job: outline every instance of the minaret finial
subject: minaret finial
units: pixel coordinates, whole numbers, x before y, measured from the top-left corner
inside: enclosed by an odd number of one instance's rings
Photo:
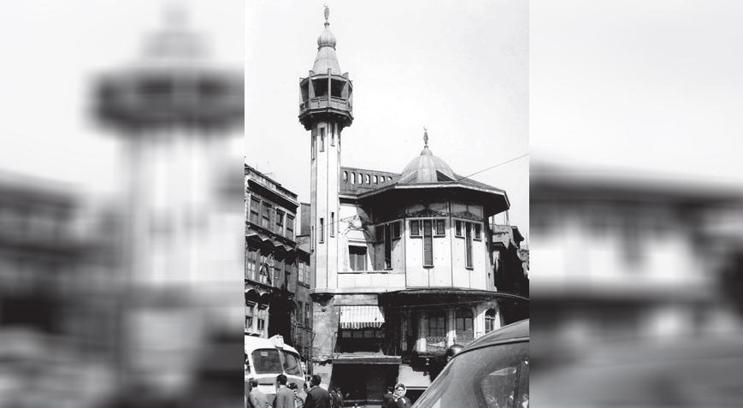
[[[325,24],[323,24],[327,27],[329,25],[329,21],[328,21],[330,13],[329,8],[327,5],[324,5],[324,10]]]
[[[429,137],[427,132],[427,128],[425,126],[423,127],[424,131],[424,137],[423,135],[424,143],[424,147],[427,148],[428,148],[428,143]]]

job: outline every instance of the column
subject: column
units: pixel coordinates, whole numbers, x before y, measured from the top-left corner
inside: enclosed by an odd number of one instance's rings
[[[426,338],[428,334],[427,326],[428,320],[427,312],[418,312],[418,337],[416,345],[416,350],[420,353],[426,352]]]
[[[446,310],[447,326],[447,347],[452,346],[456,341],[456,313],[453,308]]]

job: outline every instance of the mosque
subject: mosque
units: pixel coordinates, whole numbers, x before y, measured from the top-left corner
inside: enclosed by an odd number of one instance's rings
[[[494,256],[490,218],[509,209],[506,191],[459,175],[429,147],[428,131],[424,132],[422,150],[398,173],[342,166],[342,131],[353,124],[353,84],[348,73],[341,70],[336,53],[336,39],[329,27],[329,10],[325,8],[325,30],[319,35],[317,55],[308,76],[300,79],[299,121],[311,135],[310,257],[313,307],[313,371],[323,377],[323,384],[341,388],[352,400],[381,401],[384,386],[403,381],[413,389],[426,387],[435,373],[431,362],[453,344],[465,344],[505,323],[495,282]]]

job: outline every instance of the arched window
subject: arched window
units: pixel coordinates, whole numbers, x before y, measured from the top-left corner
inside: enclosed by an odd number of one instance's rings
[[[355,178],[356,180],[355,174],[356,173],[351,173],[351,184],[355,184]]]
[[[378,184],[378,177],[379,176],[375,175],[374,174],[373,179],[374,184]]]
[[[491,331],[495,329],[495,325],[496,313],[494,308],[493,308],[486,310],[485,317],[485,331],[486,333]]]
[[[370,184],[370,178],[369,174],[366,174],[364,178],[365,185],[366,184]]]
[[[388,182],[392,182],[392,177],[390,176],[386,179],[388,179]]]
[[[343,180],[344,182],[348,182],[348,173],[349,172],[345,171],[343,173]]]

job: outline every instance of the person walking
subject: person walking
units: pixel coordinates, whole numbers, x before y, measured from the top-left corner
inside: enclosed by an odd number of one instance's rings
[[[330,408],[330,396],[328,392],[324,388],[320,387],[321,379],[319,375],[316,374],[311,377],[310,383],[311,387],[307,394],[307,399],[306,397],[304,408]]]
[[[395,386],[394,398],[397,408],[411,408],[411,403],[409,399],[405,397],[406,391],[406,385],[400,383]]]
[[[266,408],[271,406],[268,404],[266,395],[258,389],[258,383],[256,379],[250,379],[250,383],[251,389],[249,397],[249,402],[253,408]]]
[[[283,374],[279,374],[276,378],[277,390],[275,398],[273,402],[273,408],[295,408],[295,395],[293,391],[286,387],[287,381],[287,377]]]

